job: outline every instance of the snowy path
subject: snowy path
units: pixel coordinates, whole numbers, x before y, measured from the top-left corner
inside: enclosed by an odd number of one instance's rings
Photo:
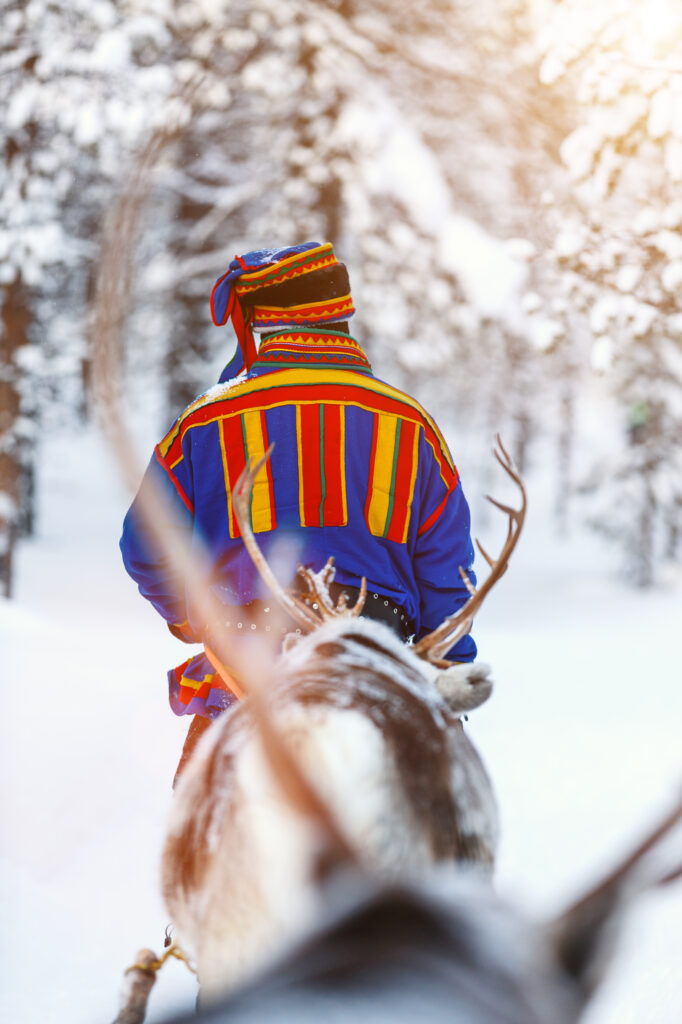
[[[159,849],[170,796],[169,786],[186,727],[167,709],[164,670],[182,658],[184,649],[168,635],[123,574],[116,545],[127,498],[105,471],[107,457],[98,439],[88,434],[57,438],[44,448],[39,537],[19,552],[17,596],[0,604],[0,641],[4,715],[0,727],[0,763],[3,773],[0,908],[4,984],[0,996],[0,1019],[15,1024],[105,1024],[115,1016],[122,970],[142,945],[159,948],[167,919],[156,890]],[[541,517],[532,516],[510,572],[482,613],[476,631],[482,658],[493,665],[497,688],[489,704],[471,717],[470,729],[492,773],[502,808],[504,832],[498,876],[498,889],[528,910],[541,914],[573,896],[666,805],[682,780],[682,684],[680,669],[680,589],[644,595],[626,592],[605,575],[603,558],[592,540],[561,544],[546,535]],[[674,891],[647,897],[630,917],[611,978],[587,1015],[588,1024],[678,1024],[682,1017],[682,885]],[[177,1005],[192,1006],[195,986],[182,965],[171,961],[152,994],[151,1024]]]

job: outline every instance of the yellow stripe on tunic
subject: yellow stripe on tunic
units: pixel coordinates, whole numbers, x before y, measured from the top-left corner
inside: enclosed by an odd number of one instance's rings
[[[274,528],[274,519],[271,501],[271,470],[269,465],[260,473],[254,482],[251,501],[251,523],[254,533],[269,531]],[[266,447],[263,426],[263,418],[260,410],[255,410],[242,413],[242,420],[246,449],[249,458],[253,464],[265,455]]]
[[[367,523],[373,536],[383,536],[386,530],[389,511],[397,426],[398,420],[397,416],[380,414],[377,418],[377,436],[373,471],[370,483],[371,494],[367,517]]]

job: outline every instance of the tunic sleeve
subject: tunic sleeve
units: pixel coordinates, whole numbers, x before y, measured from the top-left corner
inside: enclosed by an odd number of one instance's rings
[[[460,567],[467,571],[470,580],[475,586],[476,578],[472,570],[474,552],[470,531],[470,512],[456,468],[450,477],[436,461],[426,444],[421,482],[420,518],[414,560],[414,570],[420,593],[420,624],[418,638],[438,627],[445,618],[457,610],[468,600],[469,594],[460,574]],[[445,657],[454,661],[466,662],[474,660],[477,650],[473,638],[468,634],[448,651]]]
[[[145,523],[142,508],[146,495],[152,492],[163,502],[171,521],[174,542],[190,546],[193,528],[193,513],[191,468],[185,456],[171,468],[158,445],[145,473],[139,492],[125,517],[120,545],[125,569],[138,585],[140,592],[169,624],[187,629],[187,611],[184,580],[161,550]]]

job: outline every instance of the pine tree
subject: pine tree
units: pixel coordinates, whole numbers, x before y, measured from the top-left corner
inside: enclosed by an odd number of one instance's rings
[[[169,33],[163,20],[147,11],[143,0],[124,5],[108,0],[92,5],[85,0],[5,0],[2,15],[3,31],[0,46],[0,99],[4,113],[0,127],[3,173],[0,179],[0,246],[3,254],[0,319],[3,354],[0,492],[1,586],[10,592],[12,551],[18,533],[33,524],[33,449],[42,428],[50,428],[50,414],[56,421],[86,410],[83,387],[87,383],[86,304],[92,281],[100,218],[121,176],[126,158],[161,106],[160,99],[173,90],[173,78],[158,72],[153,63]]]

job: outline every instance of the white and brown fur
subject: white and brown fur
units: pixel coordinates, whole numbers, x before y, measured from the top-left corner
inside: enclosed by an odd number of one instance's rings
[[[432,1024],[576,1024],[607,969],[624,911],[646,890],[671,883],[682,876],[682,863],[661,874],[661,855],[665,843],[682,822],[682,798],[595,885],[557,917],[541,923],[501,900],[483,880],[442,866],[403,884],[383,885],[352,868],[336,872],[320,886],[322,910],[304,936],[242,988],[199,1010],[198,1016],[174,1018],[173,1024],[256,1024],[275,1020],[280,1024],[315,1024],[332,1019],[336,1024],[414,1024],[415,1020]]]
[[[332,813],[359,864],[384,882],[414,878],[429,867],[441,863],[474,864],[489,874],[495,856],[497,813],[490,782],[477,752],[465,733],[458,714],[486,700],[492,686],[481,666],[454,666],[445,672],[419,658],[382,624],[366,619],[339,618],[321,626],[282,656],[268,705],[279,736]],[[196,960],[203,998],[212,999],[249,975],[315,919],[321,849],[319,833],[283,796],[263,746],[262,734],[247,700],[224,715],[207,732],[179,783],[163,858],[163,892],[180,940]]]

